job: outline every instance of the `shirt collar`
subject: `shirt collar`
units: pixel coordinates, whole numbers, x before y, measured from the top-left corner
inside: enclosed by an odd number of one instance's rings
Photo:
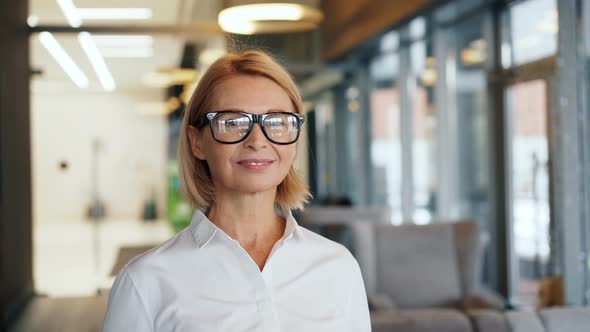
[[[192,218],[190,227],[193,235],[199,248],[201,248],[209,243],[217,232],[225,233],[211,222],[203,212],[195,208]],[[301,234],[300,227],[289,209],[283,209],[282,213],[286,221],[285,230],[283,235],[280,240],[288,240],[297,234]]]
[[[283,209],[282,212],[284,217],[286,221],[285,231],[283,236],[280,240],[287,240],[294,236],[296,234],[300,235],[301,232],[300,227],[295,219],[292,214],[291,210],[287,209]]]

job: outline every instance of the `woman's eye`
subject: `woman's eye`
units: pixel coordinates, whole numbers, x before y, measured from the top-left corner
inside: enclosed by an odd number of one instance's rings
[[[285,126],[286,124],[286,122],[282,119],[271,119],[273,120],[269,121],[269,126],[272,128],[281,128]]]

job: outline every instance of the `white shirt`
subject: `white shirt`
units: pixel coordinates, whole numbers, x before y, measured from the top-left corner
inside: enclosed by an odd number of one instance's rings
[[[202,212],[195,210],[190,226],[171,239],[129,262],[118,275],[110,292],[108,306],[102,331],[172,331],[211,332],[222,331],[241,332],[310,331],[367,332],[371,329],[365,288],[358,263],[346,248],[298,225],[290,211],[284,211],[286,222],[284,235],[273,247],[262,271],[241,245],[210,221]]]

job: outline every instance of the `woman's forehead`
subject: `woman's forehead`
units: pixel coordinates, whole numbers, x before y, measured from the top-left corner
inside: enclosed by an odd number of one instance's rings
[[[215,111],[231,109],[249,112],[264,113],[273,110],[294,111],[293,104],[288,94],[275,82],[265,77],[240,75],[221,82],[214,90],[212,101],[212,106]]]

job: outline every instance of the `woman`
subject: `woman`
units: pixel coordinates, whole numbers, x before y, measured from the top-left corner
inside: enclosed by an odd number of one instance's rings
[[[370,331],[367,301],[359,266],[347,249],[298,225],[289,209],[302,208],[309,195],[307,188],[292,166],[303,121],[301,97],[290,75],[267,54],[256,51],[248,51],[239,55],[229,54],[216,61],[201,78],[184,115],[179,142],[179,166],[182,191],[196,209],[190,226],[168,241],[133,260],[119,273],[111,291],[102,331]]]

